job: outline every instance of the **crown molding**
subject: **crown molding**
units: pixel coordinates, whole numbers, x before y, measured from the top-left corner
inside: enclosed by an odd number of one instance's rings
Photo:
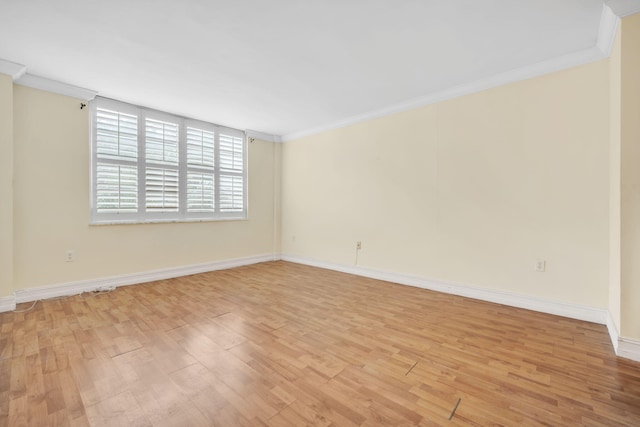
[[[618,17],[622,18],[640,12],[640,0],[607,0],[606,4]]]
[[[599,26],[598,36],[596,46],[603,54],[605,57],[609,57],[613,46],[619,25],[620,19],[609,6],[604,5]]]
[[[283,135],[281,138],[283,142],[291,141],[308,136],[401,112],[417,108],[515,82],[559,71],[607,58],[610,54],[619,24],[621,14],[623,10],[621,6],[624,2],[626,11],[634,10],[628,3],[636,4],[640,11],[640,0],[609,0],[613,5],[604,5],[599,25],[598,38],[594,47],[572,53],[524,67],[497,74],[490,77],[439,91],[382,109],[350,117],[333,123]]]
[[[98,93],[92,90],[79,87],[27,73],[27,66],[2,59],[0,59],[0,74],[5,74],[10,75],[15,83],[21,85],[47,91],[88,101],[92,100]]]
[[[15,83],[21,85],[55,93],[88,101],[92,100],[97,94],[97,92],[89,89],[79,87],[53,80],[38,76],[32,75],[27,73],[15,80]]]
[[[14,81],[18,79],[26,73],[26,66],[2,59],[0,59],[0,74],[5,74],[11,76]]]
[[[269,142],[279,143],[282,142],[281,137],[278,135],[271,134],[247,129],[245,133],[248,138],[252,138],[264,141]]]
[[[339,128],[409,110],[470,94],[511,83],[555,72],[603,59],[608,56],[598,47],[594,47],[576,52],[524,67],[497,74],[490,77],[433,93],[382,109],[359,115],[354,116],[326,125],[288,134],[282,135],[282,141],[287,142],[322,132]]]

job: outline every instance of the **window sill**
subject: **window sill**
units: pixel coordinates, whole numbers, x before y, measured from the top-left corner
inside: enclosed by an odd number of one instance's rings
[[[181,219],[180,220],[174,219],[169,219],[165,220],[161,219],[157,219],[141,221],[135,220],[106,220],[90,221],[89,226],[121,225],[140,225],[151,224],[174,223],[191,223],[214,222],[244,221],[248,221],[248,217],[242,217],[216,218],[215,219],[205,218]]]

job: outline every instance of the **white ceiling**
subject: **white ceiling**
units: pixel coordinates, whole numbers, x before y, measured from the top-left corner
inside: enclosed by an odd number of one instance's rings
[[[595,48],[597,44],[604,0],[226,0],[0,0],[0,58],[26,65],[28,73],[98,91],[100,95],[234,127],[281,135],[298,135],[370,113],[383,111],[503,73]]]

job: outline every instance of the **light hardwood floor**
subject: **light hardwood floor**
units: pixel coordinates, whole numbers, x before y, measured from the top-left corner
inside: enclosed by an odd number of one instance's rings
[[[78,296],[38,303],[30,313],[0,313],[0,425],[9,426],[250,426],[507,425],[605,425],[640,426],[640,364],[615,357],[604,326],[283,262],[275,262],[120,288],[110,294]]]

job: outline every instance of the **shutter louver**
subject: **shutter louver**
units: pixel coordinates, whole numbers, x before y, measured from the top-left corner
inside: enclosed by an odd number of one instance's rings
[[[214,134],[215,133],[195,128],[187,127],[187,164],[190,166],[199,166],[213,168],[214,166],[214,148],[215,140]]]
[[[220,166],[221,170],[242,172],[243,166],[244,152],[243,154],[244,139],[236,136],[228,135],[220,133]]]
[[[214,212],[215,207],[214,178],[214,174],[188,172],[187,177],[187,208],[188,212]]]
[[[97,154],[99,158],[107,158],[123,160],[137,160],[137,117],[132,115],[117,112],[104,109],[97,109],[96,129],[97,133]]]
[[[97,212],[102,213],[114,212],[121,213],[133,213],[137,212],[138,206],[138,173],[136,167],[98,163],[97,167],[96,190],[96,206]]]
[[[178,196],[178,170],[151,168],[147,167],[145,172],[146,180],[145,190],[146,196],[146,210],[149,212],[177,212],[179,207]]]
[[[167,164],[178,164],[178,125],[174,123],[164,122],[156,120],[147,119],[145,128],[146,150],[146,158],[148,162]]]
[[[244,199],[243,195],[244,193],[243,176],[238,176],[220,175],[220,212],[240,212],[244,210]]]

